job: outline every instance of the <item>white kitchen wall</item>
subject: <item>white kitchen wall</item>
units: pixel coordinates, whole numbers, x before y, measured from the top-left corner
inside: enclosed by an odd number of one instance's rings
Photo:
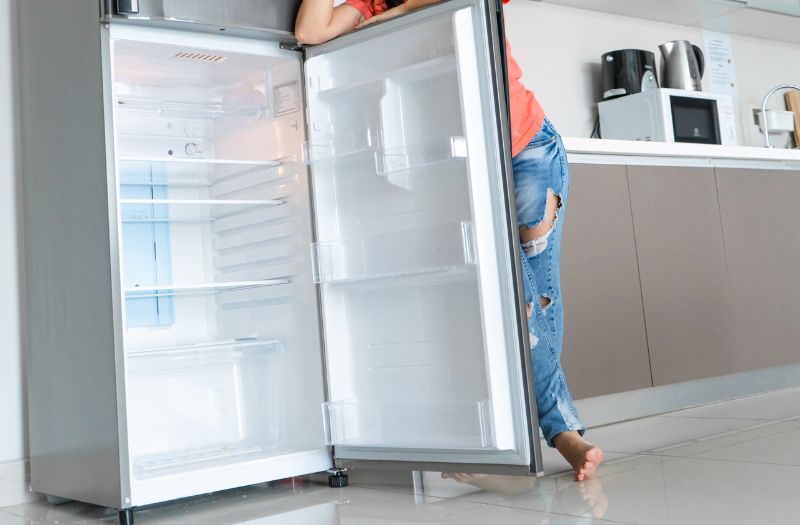
[[[15,128],[13,90],[13,78],[12,7],[14,0],[0,0],[0,506],[17,503],[25,499],[25,452],[22,356],[19,323],[19,290],[16,185],[15,154]]]
[[[700,29],[523,0],[514,0],[506,6],[507,31],[513,53],[523,70],[525,84],[536,93],[548,115],[564,136],[588,137],[593,126],[600,89],[600,56],[607,51],[626,48],[651,49],[658,57],[658,44],[683,38],[703,47],[703,35]],[[763,138],[753,122],[752,108],[759,107],[764,94],[776,84],[790,82],[800,83],[800,46],[734,35],[732,40],[739,90],[737,102],[741,144],[761,147]],[[776,96],[772,106],[783,108],[782,96]],[[796,20],[800,32],[800,19]]]

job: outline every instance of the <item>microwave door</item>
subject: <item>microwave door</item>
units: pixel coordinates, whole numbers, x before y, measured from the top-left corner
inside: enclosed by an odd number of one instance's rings
[[[541,467],[536,409],[530,381],[529,346],[517,266],[516,229],[508,182],[507,125],[496,8],[492,0],[452,0],[305,50],[309,140],[305,154],[312,173],[317,243],[313,249],[322,305],[329,398],[323,409],[327,438],[340,465],[375,460],[418,465],[466,465],[467,471],[537,472]]]

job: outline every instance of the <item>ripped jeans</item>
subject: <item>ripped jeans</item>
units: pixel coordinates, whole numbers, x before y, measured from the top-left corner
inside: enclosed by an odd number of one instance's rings
[[[513,160],[513,171],[518,222],[520,229],[533,228],[545,220],[548,193],[554,194],[558,203],[552,227],[544,234],[521,244],[522,268],[525,295],[529,316],[528,321],[539,423],[548,445],[554,447],[553,438],[564,431],[578,431],[583,435],[586,429],[579,418],[561,366],[561,357],[563,337],[563,310],[560,285],[560,253],[563,221],[569,186],[569,177],[566,153],[560,136],[546,118],[543,127],[526,147]]]

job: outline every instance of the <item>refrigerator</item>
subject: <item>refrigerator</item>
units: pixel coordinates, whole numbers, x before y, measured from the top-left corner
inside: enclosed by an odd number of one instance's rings
[[[493,0],[451,0],[308,48],[291,36],[297,0],[59,0],[27,0],[19,6],[19,72],[31,479],[32,491],[119,509],[122,523],[130,522],[135,507],[330,469],[332,482],[343,484],[348,469],[379,468],[540,475],[541,457],[515,218],[500,6]]]

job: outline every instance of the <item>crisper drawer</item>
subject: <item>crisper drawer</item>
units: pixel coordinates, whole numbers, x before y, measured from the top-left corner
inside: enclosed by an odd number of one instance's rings
[[[277,341],[231,341],[231,342],[183,347],[131,354],[128,359],[128,423],[134,475],[138,478],[155,477],[175,472],[264,457],[281,447],[284,423],[281,418],[282,379],[284,375],[284,345]]]

